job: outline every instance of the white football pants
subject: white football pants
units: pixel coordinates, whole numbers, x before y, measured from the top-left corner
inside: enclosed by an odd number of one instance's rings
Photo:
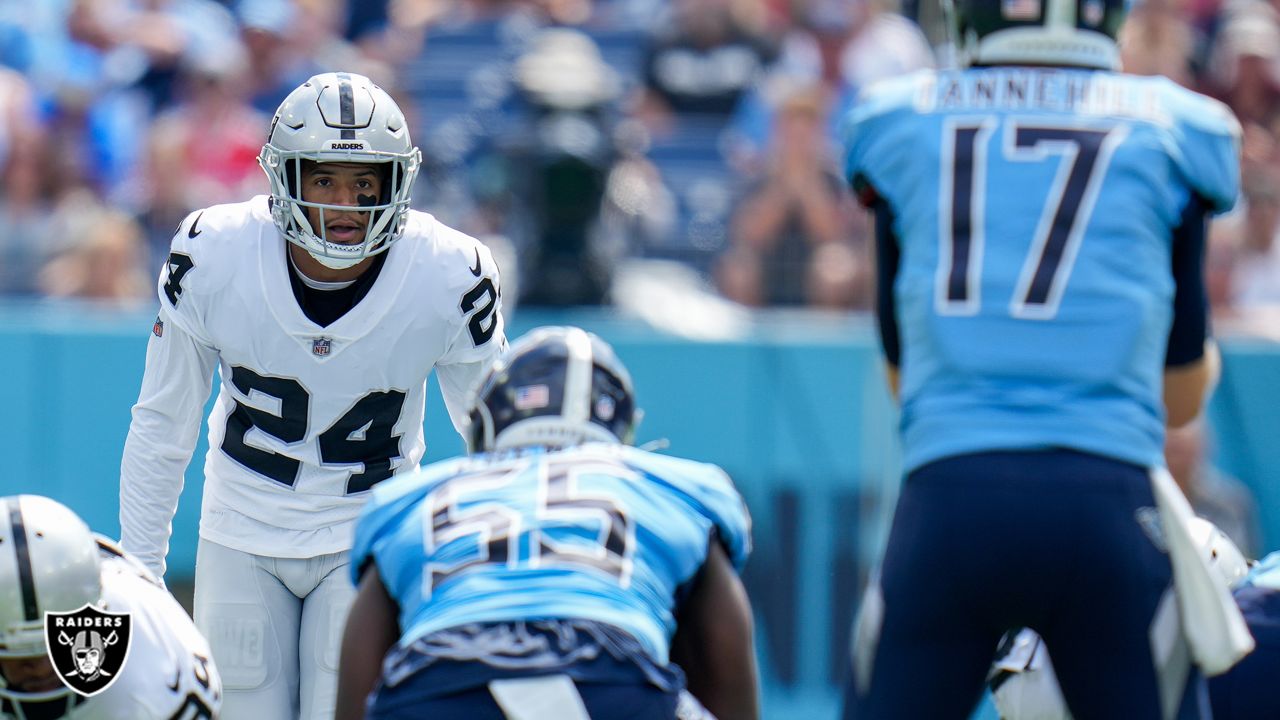
[[[223,679],[224,693],[222,720],[331,720],[335,711],[338,661],[342,634],[355,591],[348,576],[349,555],[345,552],[302,559],[275,558],[240,552],[201,538],[198,547],[195,577],[194,617],[197,626],[206,636]]]

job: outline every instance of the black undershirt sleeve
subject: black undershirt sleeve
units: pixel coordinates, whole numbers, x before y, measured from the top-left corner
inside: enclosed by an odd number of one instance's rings
[[[874,214],[875,224],[877,279],[877,314],[881,340],[885,357],[891,366],[898,367],[901,362],[901,350],[894,289],[900,261],[900,246],[893,230],[894,215],[892,210],[882,198],[875,197],[870,206]]]
[[[1199,361],[1203,357],[1205,341],[1209,336],[1209,306],[1204,275],[1204,261],[1209,213],[1209,208],[1199,196],[1193,195],[1183,212],[1181,224],[1175,229],[1172,240],[1172,272],[1175,285],[1172,326],[1169,333],[1165,365],[1170,368]]]

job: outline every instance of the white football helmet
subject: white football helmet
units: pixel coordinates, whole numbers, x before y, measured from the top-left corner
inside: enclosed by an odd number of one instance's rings
[[[1224,582],[1227,588],[1234,589],[1249,572],[1249,563],[1236,544],[1219,528],[1208,520],[1198,517],[1193,517],[1188,528],[1192,539],[1196,546],[1209,562],[1210,566]]]
[[[421,152],[412,144],[406,120],[394,100],[365,76],[342,72],[316,75],[288,95],[275,114],[267,142],[258,158],[271,183],[272,218],[286,239],[304,248],[323,265],[336,269],[351,267],[369,256],[386,250],[403,232],[413,184],[421,163]],[[360,210],[372,213],[362,243],[348,244],[330,242],[325,235],[325,212],[351,211],[351,207],[302,201],[300,190],[303,160],[322,162],[367,163],[386,166],[382,195],[374,205],[360,205]],[[304,208],[317,208],[321,227],[312,228]]]
[[[1126,0],[942,0],[943,11],[961,65],[1029,65],[1077,67],[1115,70],[1120,68],[1120,54],[1116,40],[1126,13]]]
[[[70,612],[87,604],[96,605],[101,601],[102,589],[97,541],[84,521],[68,508],[49,498],[33,495],[0,497],[0,658],[9,659],[40,657],[46,654],[44,618],[46,612]],[[38,702],[68,695],[71,691],[65,687],[37,693],[19,691],[8,686],[8,681],[0,673],[0,696],[17,702]]]

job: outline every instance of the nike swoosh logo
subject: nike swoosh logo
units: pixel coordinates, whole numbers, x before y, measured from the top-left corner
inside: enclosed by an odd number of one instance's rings
[[[201,211],[196,217],[192,223],[188,231],[188,238],[194,238],[203,232],[196,229],[198,223],[202,217],[203,211]]]
[[[470,271],[474,276],[479,277],[482,272],[481,265],[481,261],[478,249],[476,249],[475,252],[476,261],[474,267],[470,268]]]

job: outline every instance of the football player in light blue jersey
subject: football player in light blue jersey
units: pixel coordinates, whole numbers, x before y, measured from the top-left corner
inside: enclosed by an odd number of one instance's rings
[[[1124,16],[1124,0],[956,0],[944,3],[965,69],[912,74],[869,88],[847,119],[847,178],[876,217],[879,316],[891,387],[900,397],[905,479],[881,570],[862,605],[847,715],[874,718],[963,718],[977,702],[996,641],[1011,627],[1033,626],[1050,644],[1066,700],[1078,717],[1164,718],[1181,682],[1151,650],[1150,627],[1172,578],[1170,559],[1152,536],[1155,503],[1149,470],[1162,464],[1163,429],[1195,418],[1216,373],[1217,353],[1210,336],[1202,264],[1208,216],[1232,207],[1238,193],[1238,124],[1226,107],[1163,78],[1121,75],[1115,38]]]
[[[382,718],[603,720],[615,717],[655,720],[704,717],[703,705],[722,720],[759,716],[750,609],[739,575],[750,550],[749,515],[727,475],[715,466],[651,453],[629,446],[638,416],[629,375],[608,344],[578,328],[539,328],[518,341],[485,377],[471,411],[471,456],[439,463],[377,486],[357,525],[352,566],[359,593],[346,628],[341,660],[337,719]]]

